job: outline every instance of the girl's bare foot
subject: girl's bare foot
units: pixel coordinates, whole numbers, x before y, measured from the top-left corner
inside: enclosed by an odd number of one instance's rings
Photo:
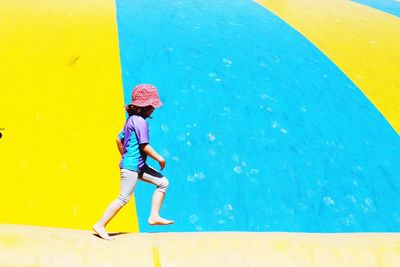
[[[150,216],[148,220],[148,224],[153,225],[167,225],[175,223],[173,222],[175,221],[165,219],[160,217],[156,217]]]
[[[92,229],[102,238],[106,240],[113,240],[113,238],[109,236],[105,228],[105,227],[102,226],[97,223],[94,225],[93,225]]]

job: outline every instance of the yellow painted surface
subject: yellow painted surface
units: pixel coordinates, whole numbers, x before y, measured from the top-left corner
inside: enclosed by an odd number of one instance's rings
[[[57,1],[44,0],[34,1],[18,1],[0,1],[0,128],[3,136],[0,140],[0,175],[1,179],[0,194],[1,207],[0,223],[8,223],[65,227],[69,228],[88,229],[99,218],[109,202],[119,195],[119,154],[114,141],[125,120],[117,33],[115,1],[103,0],[83,1],[79,0]],[[136,212],[131,202],[110,225],[110,230],[127,231],[138,231]]]
[[[115,241],[105,241],[96,237],[89,231],[26,226],[0,225],[0,266],[4,267],[15,266],[23,267],[28,266],[75,266],[111,267],[136,266],[188,266],[195,267],[214,266],[218,267],[223,266],[269,266],[284,267],[319,266],[326,267],[349,266],[372,267],[376,266],[395,267],[400,266],[400,234],[315,234],[293,233],[245,233],[241,232],[195,233],[172,233],[120,234],[114,236]]]
[[[399,18],[371,8],[346,0],[256,0],[262,5],[285,21],[307,38],[311,42],[315,45],[339,67],[363,92],[383,115],[396,131],[400,134],[400,22]]]

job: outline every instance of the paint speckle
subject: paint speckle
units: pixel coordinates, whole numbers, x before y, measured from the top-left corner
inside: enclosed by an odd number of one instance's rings
[[[273,121],[271,125],[273,129],[274,128],[276,128],[280,125],[279,124],[277,121]]]
[[[221,116],[224,116],[228,115],[231,111],[229,107],[224,107],[223,112],[222,111]]]
[[[203,172],[197,172],[193,174],[187,176],[187,181],[191,182],[195,182],[197,180],[202,180],[206,178],[206,177]]]
[[[276,98],[272,97],[267,94],[263,93],[265,94],[260,94],[259,97],[264,100],[271,100],[271,101],[276,103],[277,102]]]
[[[169,129],[168,125],[164,124],[162,124],[161,127],[162,132],[165,133],[169,133]]]
[[[236,162],[239,162],[239,158],[240,159],[238,154],[234,153],[236,154],[232,154],[231,159]]]
[[[225,205],[224,208],[225,209],[229,211],[232,211],[233,210],[233,206],[232,205],[228,203],[228,204]]]
[[[208,140],[212,142],[213,140],[214,142],[216,138],[214,134],[212,133],[208,133]]]
[[[217,153],[215,149],[209,149],[208,151],[210,156],[214,156],[212,157],[216,156]]]
[[[258,169],[252,169],[247,173],[252,176],[255,175],[259,174],[260,173]]]
[[[194,224],[199,221],[199,216],[195,214],[193,216],[192,214],[189,218],[189,222],[193,224]]]
[[[353,203],[356,203],[357,202],[356,198],[352,195],[348,195],[347,194],[346,199]]]
[[[179,162],[180,160],[180,158],[176,156],[174,156],[173,155],[172,160]]]
[[[330,206],[335,204],[334,200],[330,197],[328,196],[327,196],[323,198],[323,200],[325,204],[325,205]]]
[[[161,153],[162,153],[163,156],[168,158],[170,156],[170,152],[166,149],[163,149]]]
[[[242,170],[240,166],[235,166],[233,169],[234,172],[238,174],[242,173]]]
[[[230,59],[224,58],[222,60],[226,67],[230,67],[232,65],[232,61]]]
[[[218,216],[221,215],[222,215],[222,210],[220,208],[216,208],[214,211],[214,215]]]
[[[194,176],[192,175],[188,175],[187,177],[187,181],[192,182],[196,181],[195,180]]]

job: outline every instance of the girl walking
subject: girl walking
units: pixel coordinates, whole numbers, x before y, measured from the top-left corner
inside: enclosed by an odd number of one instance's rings
[[[152,148],[149,143],[149,135],[148,124],[146,119],[150,117],[155,108],[162,106],[156,87],[148,84],[140,84],[135,87],[132,92],[132,102],[125,108],[129,115],[124,126],[117,139],[117,144],[119,151],[122,155],[120,163],[121,177],[119,197],[109,204],[100,220],[93,226],[93,230],[102,238],[108,240],[112,239],[108,234],[105,228],[108,223],[130,199],[138,179],[157,185],[152,198],[150,215],[147,222],[151,225],[165,225],[172,224],[173,221],[162,218],[159,214],[169,182],[168,179],[156,170],[145,163],[148,155],[159,163],[161,170],[163,170],[166,163],[165,159]]]

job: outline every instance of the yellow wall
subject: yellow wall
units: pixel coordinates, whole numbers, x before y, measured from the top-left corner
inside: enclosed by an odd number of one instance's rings
[[[383,115],[396,131],[400,133],[400,41],[400,22],[399,18],[371,8],[346,0],[305,0],[256,0],[263,6],[284,20],[303,35],[333,61],[363,92]]]
[[[3,136],[0,140],[1,161],[0,174],[1,179],[0,194],[1,207],[0,223],[11,223],[87,229],[100,217],[107,204],[119,194],[119,156],[115,143],[115,139],[125,120],[116,20],[115,2],[106,0],[84,1],[79,0],[59,1],[42,0],[38,1],[19,1],[2,1],[0,12],[0,126]],[[110,231],[138,231],[136,212],[131,202],[110,225]]]

